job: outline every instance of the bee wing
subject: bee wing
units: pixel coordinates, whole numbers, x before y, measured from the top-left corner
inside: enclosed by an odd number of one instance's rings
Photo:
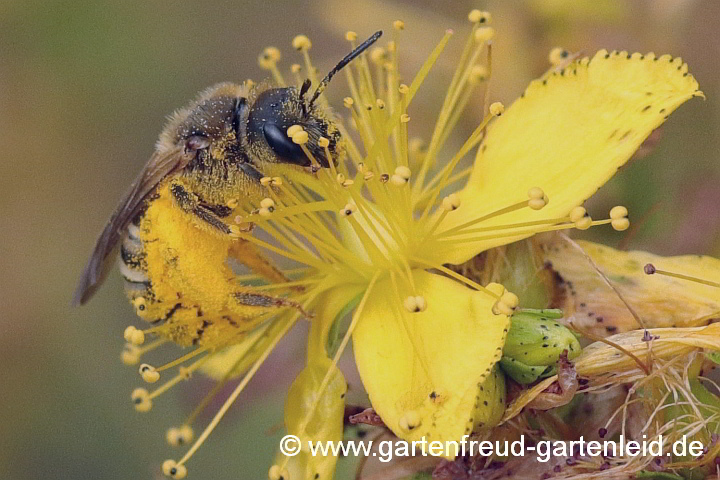
[[[113,251],[128,225],[142,209],[144,201],[153,191],[161,181],[169,175],[180,170],[186,166],[191,158],[181,147],[168,152],[156,153],[152,156],[131,186],[128,192],[113,213],[108,223],[100,235],[90,258],[77,285],[71,304],[75,306],[86,303],[103,281],[112,264],[111,260]]]

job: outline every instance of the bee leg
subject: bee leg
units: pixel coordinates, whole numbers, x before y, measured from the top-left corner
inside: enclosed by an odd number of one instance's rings
[[[272,282],[279,283],[285,283],[290,280],[264,256],[260,249],[253,244],[245,240],[239,239],[232,243],[229,250],[229,255],[249,268],[254,272],[264,277]]]
[[[175,179],[170,183],[170,191],[175,202],[182,210],[195,216],[205,224],[210,226],[222,233],[230,235],[232,232],[231,228],[215,213],[201,202],[200,198],[195,194],[187,190],[180,180]]]
[[[240,308],[249,307],[249,310],[256,310],[258,307],[262,309],[279,308],[284,308],[288,307],[297,309],[305,318],[310,319],[311,315],[306,312],[300,304],[281,297],[276,297],[260,293],[255,293],[250,289],[243,289],[233,293],[233,299],[239,304]]]

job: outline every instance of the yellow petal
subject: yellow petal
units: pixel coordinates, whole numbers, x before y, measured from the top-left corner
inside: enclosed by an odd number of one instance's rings
[[[500,358],[509,323],[508,316],[492,314],[493,298],[486,294],[472,290],[448,278],[423,271],[414,271],[415,292],[399,290],[398,294],[389,279],[377,282],[360,317],[353,335],[353,345],[357,367],[374,409],[397,436],[406,440],[458,441],[474,427],[474,412],[480,384],[490,375],[493,366]],[[403,307],[403,298],[411,293],[424,298],[428,307],[424,311],[411,313]],[[503,292],[502,286],[492,283],[488,288],[497,293]],[[483,416],[484,421],[495,420],[495,412]]]
[[[660,275],[646,275],[643,270],[644,265],[651,263],[660,269],[686,274],[710,281],[720,282],[720,260],[711,257],[694,255],[663,257],[640,251],[619,251],[606,246],[578,240],[577,244],[587,253],[633,308],[648,328],[697,326],[706,324],[712,316],[720,317],[720,288]],[[546,258],[561,278],[556,278],[557,283],[555,287],[554,304],[565,312],[565,318],[569,318],[583,330],[602,336],[641,328],[617,295],[604,281],[587,260],[579,249],[559,236],[542,243]]]
[[[593,194],[627,161],[652,131],[663,123],[668,114],[691,97],[702,95],[694,78],[687,73],[687,65],[667,55],[658,58],[653,54],[628,56],[627,52],[608,53],[604,50],[597,53],[591,61],[587,58],[574,62],[563,70],[531,83],[521,98],[490,126],[486,140],[478,152],[471,176],[464,190],[460,207],[447,215],[439,231],[453,227],[527,199],[527,192],[534,187],[541,187],[551,200],[546,207],[537,212],[527,208],[483,222],[481,226],[502,225],[540,219],[562,217]],[[452,244],[448,242],[433,254],[444,262],[460,263],[489,248],[519,240],[517,236]]]
[[[334,369],[327,387],[319,394],[318,390],[331,362],[327,358],[323,361],[310,364],[298,375],[289,390],[285,408],[285,423],[288,434],[297,436],[300,441],[301,451],[294,456],[285,457],[281,452],[276,455],[276,463],[289,471],[289,479],[332,479],[338,457],[329,453],[325,455],[320,454],[312,455],[308,443],[329,442],[339,443],[343,438],[344,398],[348,386],[340,370]],[[291,443],[290,447],[297,446]]]

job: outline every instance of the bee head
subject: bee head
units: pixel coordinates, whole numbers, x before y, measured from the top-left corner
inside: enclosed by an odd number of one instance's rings
[[[316,160],[324,167],[328,167],[330,161],[336,162],[342,152],[341,137],[336,126],[323,110],[310,101],[306,96],[311,82],[307,81],[301,87],[271,88],[259,93],[250,107],[247,118],[247,139],[256,157],[267,161],[289,163],[301,166],[311,166],[311,161],[305,151],[288,136],[287,131],[292,125],[300,125],[308,134],[309,139],[305,146]],[[326,138],[329,142],[328,150],[318,145],[319,138]],[[328,151],[331,158],[327,158]]]
[[[270,88],[259,93],[250,107],[247,119],[246,132],[251,148],[255,150],[256,157],[270,161],[290,163],[302,166],[310,166],[312,162],[301,146],[293,142],[287,133],[288,129],[296,124],[308,133],[308,141],[304,146],[319,164],[328,168],[331,162],[336,163],[343,151],[340,133],[332,120],[315,102],[327,86],[334,75],[374,43],[383,33],[378,31],[346,56],[327,74],[310,96],[309,91],[312,83],[307,79],[300,87]],[[330,144],[325,147],[317,144],[321,138],[326,138]]]

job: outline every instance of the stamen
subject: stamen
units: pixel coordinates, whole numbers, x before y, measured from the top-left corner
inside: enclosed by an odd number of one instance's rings
[[[158,381],[160,377],[160,374],[155,368],[148,364],[142,364],[139,368],[139,372],[146,383],[154,383]]]
[[[610,212],[611,224],[613,228],[617,231],[623,231],[628,229],[630,225],[629,219],[627,218],[628,212],[627,208],[623,206],[617,206],[612,208]]]
[[[140,330],[133,326],[128,326],[124,332],[124,339],[133,345],[138,346],[143,344],[145,340],[145,333],[141,330]],[[141,296],[137,298],[142,298]]]
[[[131,392],[131,399],[134,405],[135,410],[142,413],[147,412],[152,408],[152,400],[149,393],[146,389],[142,388],[137,388]]]
[[[500,102],[495,102],[490,105],[489,110],[492,116],[499,116],[503,114],[505,109],[503,104]]]
[[[192,440],[194,434],[192,429],[188,424],[184,424],[180,427],[173,427],[168,429],[166,433],[166,440],[168,444],[174,447],[181,446],[188,443]]]
[[[399,420],[399,426],[402,431],[408,432],[421,425],[421,417],[417,411],[412,410],[405,413]]]
[[[469,12],[468,16],[468,20],[473,23],[480,24],[489,24],[491,21],[491,14],[486,11],[482,11],[475,9]]]
[[[649,275],[657,274],[680,279],[690,281],[704,285],[713,287],[720,288],[720,283],[708,280],[693,276],[657,269],[653,264],[649,263],[644,266],[644,272]]]
[[[183,466],[201,446],[221,420],[240,394],[275,347],[280,340],[295,323],[299,315],[298,313],[294,313],[272,340],[241,381],[216,414],[212,420],[192,446],[179,462],[176,463],[177,467]]]
[[[553,66],[557,66],[561,64],[566,61],[569,56],[569,52],[563,48],[557,47],[551,50],[549,54],[549,61]]]
[[[423,296],[407,296],[403,303],[405,309],[412,313],[416,313],[424,311],[427,309],[427,302]]]
[[[405,23],[401,20],[395,20],[393,23],[393,27],[394,29],[399,31],[404,30],[405,26]]]
[[[270,70],[276,82],[281,86],[285,86],[285,81],[277,67],[277,64],[281,57],[280,51],[275,47],[268,47],[258,56],[258,62],[260,67],[265,70]]]
[[[511,292],[505,290],[498,301],[493,305],[492,310],[493,314],[502,314],[508,316],[512,315],[519,304],[519,300],[517,296]]]
[[[187,474],[187,470],[185,466],[177,463],[173,460],[166,460],[162,466],[162,470],[165,475],[178,480],[185,478]]]
[[[279,465],[272,465],[268,472],[268,480],[289,480],[289,473],[287,469],[283,468]]]
[[[479,43],[487,43],[494,38],[495,34],[494,28],[490,27],[482,27],[477,29],[475,33],[475,40]]]

